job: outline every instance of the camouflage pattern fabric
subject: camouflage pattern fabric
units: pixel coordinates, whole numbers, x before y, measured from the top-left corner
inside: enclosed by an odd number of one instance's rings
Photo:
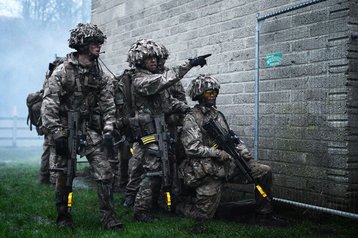
[[[192,68],[188,63],[183,64],[183,65],[176,67],[164,72],[163,74],[153,74],[147,70],[136,68],[133,83],[134,90],[135,96],[136,110],[140,112],[146,112],[152,114],[171,113],[173,108],[177,108],[184,103],[171,96],[169,92],[165,90],[173,85],[183,78],[186,73]]]
[[[44,97],[41,110],[43,124],[50,133],[54,134],[58,130],[66,131],[68,122],[67,113],[70,110],[80,111],[80,124],[78,129],[82,134],[86,135],[85,155],[92,169],[95,179],[100,183],[111,184],[113,176],[109,162],[104,154],[102,146],[102,130],[97,123],[93,124],[93,116],[99,108],[104,123],[113,123],[115,115],[115,107],[111,82],[95,61],[92,66],[84,67],[78,63],[78,53],[72,53],[66,56],[66,60],[54,70],[44,91]],[[56,200],[58,215],[58,219],[63,219],[71,216],[63,210],[67,203],[67,195],[70,188],[66,186],[66,175],[63,173],[58,173],[56,188]],[[112,224],[117,223],[113,217],[113,208],[110,203],[112,198],[108,193],[108,189],[102,187],[98,191],[98,198],[106,197],[106,200],[102,201],[100,207],[103,226],[108,228]],[[67,158],[58,155],[56,163],[56,167],[61,168],[66,168],[67,164],[66,162]]]
[[[144,58],[150,56],[154,56],[158,58],[163,58],[169,52],[164,52],[162,46],[158,44],[151,39],[140,39],[135,42],[130,48],[128,52],[128,55],[127,62],[129,62],[129,66],[132,67],[139,65],[140,65],[144,62]]]
[[[101,44],[103,44],[106,37],[100,29],[96,25],[89,23],[79,23],[75,28],[70,31],[70,37],[68,41],[69,45],[70,48],[74,48],[75,49],[81,46],[83,46],[89,43],[90,42],[97,42]]]
[[[115,106],[113,98],[112,85],[108,76],[105,75],[102,70],[94,65],[93,67],[85,68],[79,65],[76,53],[72,53],[67,56],[66,61],[55,69],[49,80],[48,85],[45,89],[44,93],[44,97],[41,110],[43,125],[52,133],[59,129],[64,129],[67,125],[67,110],[80,110],[85,116],[89,116],[95,109],[97,105],[103,109],[103,121],[115,122]],[[78,94],[74,92],[82,90],[82,99],[80,100],[75,99]],[[75,82],[79,80],[79,85]]]
[[[53,145],[50,140],[49,135],[45,135],[44,138],[43,148],[43,152],[41,156],[40,169],[40,182],[50,183],[51,184],[55,184],[56,182],[56,173],[54,172],[50,172],[49,169],[54,167],[56,155],[54,149]]]
[[[144,172],[142,164],[140,159],[139,159],[134,156],[132,156],[129,161],[128,170],[128,176],[129,176],[125,194],[127,196],[131,196],[135,197],[136,194],[139,188],[139,185],[141,181],[141,178]],[[188,108],[185,95],[185,90],[180,80],[167,89],[168,93],[173,97],[173,101],[176,108],[173,110],[177,112],[180,111],[184,111]],[[174,113],[175,119],[174,117],[175,125],[173,129],[169,123],[169,129],[171,134],[173,138],[176,138],[177,130],[176,125],[178,121],[181,126],[184,113],[177,114],[179,113]],[[183,155],[183,151],[179,151],[180,155]],[[168,68],[165,68],[165,72],[169,70]],[[169,114],[167,118],[171,116],[174,114]],[[180,140],[175,140],[179,143],[180,143]]]
[[[217,208],[221,193],[221,188],[226,178],[241,173],[232,161],[221,162],[218,158],[217,150],[212,147],[216,142],[208,136],[202,127],[205,120],[215,119],[224,128],[229,129],[223,114],[214,107],[207,107],[196,104],[192,111],[185,116],[181,138],[186,154],[189,157],[180,165],[180,174],[183,179],[185,184],[196,189],[191,202],[184,203],[177,205],[177,213],[197,218],[207,219],[213,217]],[[253,176],[262,182],[263,189],[271,196],[271,192],[272,176],[270,167],[259,163],[248,157],[248,163],[253,172]],[[260,194],[256,193],[255,196],[259,212],[264,213],[269,213],[272,209],[271,205],[262,199]]]
[[[219,206],[222,193],[221,192],[223,182],[221,180],[217,180],[211,177],[207,177],[200,185],[195,188],[195,197],[188,201],[179,203],[176,207],[176,213],[180,215],[191,217],[197,219],[209,219],[213,218],[218,207]]]
[[[129,177],[127,185],[126,184],[125,196],[131,196],[135,197],[139,188],[140,182],[141,182],[141,178],[144,172],[141,162],[141,160],[133,156],[129,159],[128,170]]]
[[[140,68],[136,68],[133,80],[133,85],[135,97],[136,112],[137,114],[148,113],[152,115],[164,113],[165,114],[170,114],[174,108],[180,108],[179,104],[185,104],[177,99],[174,99],[166,89],[168,88],[180,80],[191,68],[190,64],[186,63],[184,64],[166,71],[162,74],[154,74],[146,70]],[[141,183],[135,200],[134,209],[135,213],[145,211],[150,212],[154,200],[154,196],[158,196],[157,190],[158,192],[160,189],[160,183],[156,182],[158,178],[152,177],[146,177]],[[160,171],[161,167],[161,159],[146,152],[151,149],[158,150],[158,146],[156,142],[144,145],[137,143],[133,144],[134,152],[134,157],[139,158],[146,173],[147,172]],[[158,181],[162,181],[160,177]]]

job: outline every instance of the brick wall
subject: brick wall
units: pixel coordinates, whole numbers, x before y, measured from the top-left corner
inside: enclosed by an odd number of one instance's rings
[[[357,40],[350,39],[350,33],[357,30],[357,1],[339,0],[330,0],[264,20],[260,30],[260,144],[259,159],[273,167],[275,179],[275,194],[280,197],[330,207],[346,209],[349,202],[348,191],[357,198],[357,165],[358,157],[357,132],[358,128],[357,109],[358,104],[357,83]],[[100,26],[109,38],[104,46],[105,54],[102,59],[112,71],[119,74],[127,67],[126,55],[131,43],[140,38],[151,38],[166,45],[171,54],[168,61],[168,66],[181,63],[188,58],[207,53],[213,54],[208,60],[208,66],[192,69],[183,81],[186,86],[188,81],[200,73],[214,74],[220,81],[222,86],[218,100],[218,106],[226,115],[231,126],[248,144],[251,149],[253,145],[254,108],[255,100],[255,37],[256,13],[266,14],[304,1],[277,0],[273,1],[255,0],[154,0],[150,1],[140,0],[92,0],[92,21]],[[280,65],[273,67],[266,66],[266,56],[278,52],[283,54],[283,60]]]

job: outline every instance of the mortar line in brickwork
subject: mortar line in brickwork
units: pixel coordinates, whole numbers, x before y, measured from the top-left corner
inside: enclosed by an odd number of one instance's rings
[[[262,16],[258,16],[257,19],[259,21],[261,21],[275,16],[283,14],[289,12],[299,9],[316,4],[322,2],[327,1],[325,0],[310,0],[312,1],[307,1],[299,4],[293,5],[283,9],[277,11],[272,13],[267,14]]]
[[[333,10],[329,12],[330,14],[335,13],[346,11],[349,11],[351,9],[349,8],[343,8],[339,9]]]
[[[256,19],[256,23],[255,46],[255,101],[255,106],[254,111],[255,109],[254,130],[254,149],[253,151],[254,155],[254,159],[258,160],[259,152],[258,154],[259,148],[259,100],[260,102],[259,96],[259,92],[260,92],[259,88],[260,76],[259,72],[260,66],[260,29],[264,20],[269,18],[299,9],[312,5],[323,2],[327,0],[312,0],[310,1],[303,2],[299,4],[293,5],[288,7],[272,13],[261,16],[260,13],[257,13]]]
[[[343,37],[330,38],[329,37],[328,42],[339,41],[340,40],[349,39],[349,37],[347,36],[341,36]]]

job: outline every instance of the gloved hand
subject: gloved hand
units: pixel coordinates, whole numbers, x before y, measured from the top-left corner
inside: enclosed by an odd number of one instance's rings
[[[200,66],[202,67],[207,64],[206,58],[212,55],[210,54],[206,54],[208,55],[202,55],[192,59],[187,59],[189,60],[189,64],[194,67],[197,66],[201,65]]]
[[[103,134],[107,134],[108,133],[112,134],[112,133],[114,129],[113,123],[111,122],[106,122],[103,129]]]
[[[64,130],[61,129],[54,132],[53,137],[55,142],[55,146],[56,154],[58,155],[63,156],[67,155],[68,151],[67,135],[66,134]]]
[[[244,144],[238,144],[236,147],[236,148],[238,151],[240,155],[245,161],[250,161],[248,160],[252,159],[252,155],[251,153]]]
[[[227,161],[232,160],[232,158],[228,153],[223,150],[218,150],[217,153],[218,160],[223,162]]]

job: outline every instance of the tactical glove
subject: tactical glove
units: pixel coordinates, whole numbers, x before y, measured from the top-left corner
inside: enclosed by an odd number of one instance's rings
[[[209,57],[212,54],[207,54],[209,55],[205,55],[199,56],[198,57],[191,59],[187,59],[189,60],[189,64],[194,67],[197,66],[201,65],[200,66],[202,67],[207,64],[207,62],[205,58]]]
[[[112,133],[114,129],[113,123],[111,122],[106,122],[103,129],[103,134]]]
[[[227,161],[232,160],[232,158],[228,153],[223,150],[218,150],[217,153],[218,160],[223,162]]]
[[[250,161],[248,160],[252,159],[252,155],[251,153],[244,144],[238,144],[236,147],[236,148],[238,151],[240,155],[245,161]]]
[[[64,130],[61,129],[54,132],[53,137],[55,142],[55,146],[56,154],[62,156],[68,155],[67,154],[68,151],[67,136]]]

